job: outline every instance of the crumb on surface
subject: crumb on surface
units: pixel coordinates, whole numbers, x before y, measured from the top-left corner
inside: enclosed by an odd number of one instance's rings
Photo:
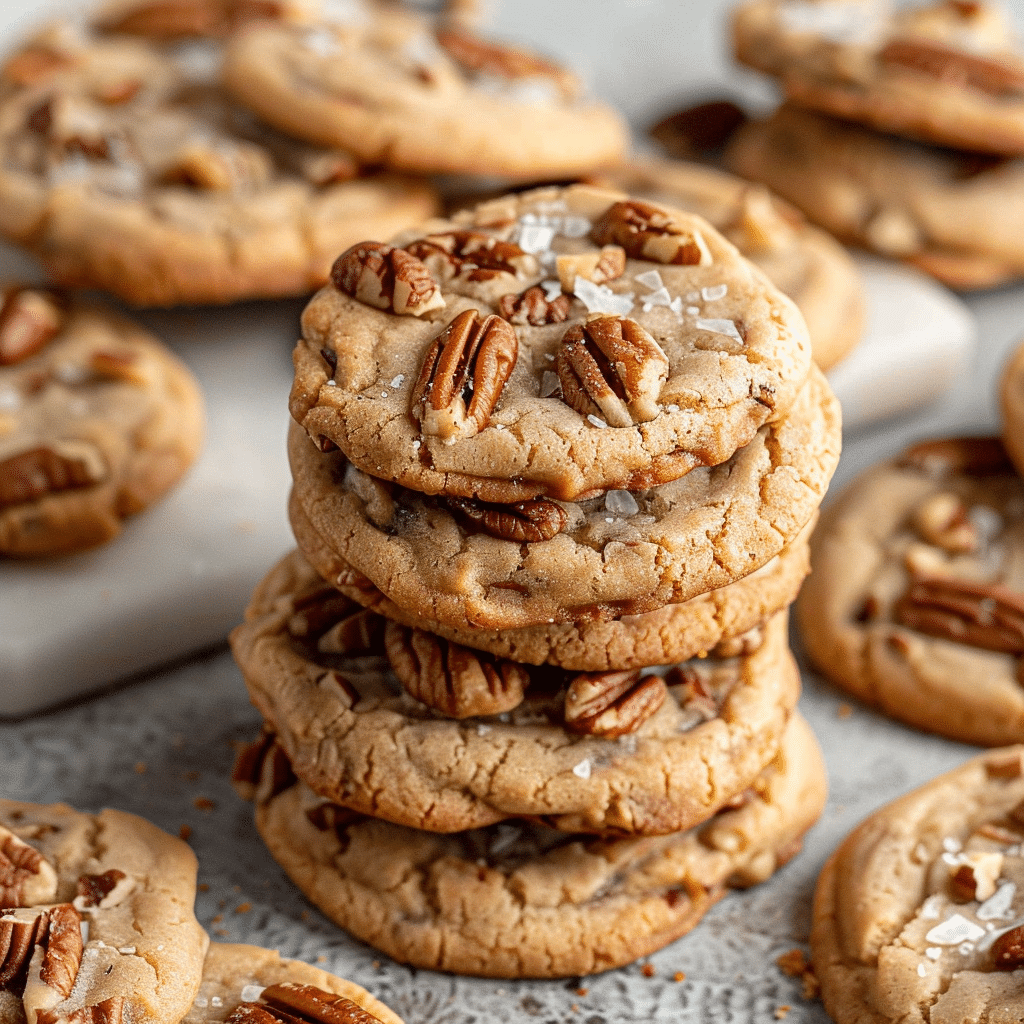
[[[252,909],[252,904],[247,901],[238,905],[235,909],[235,914],[244,914],[250,912]]]
[[[181,825],[179,829],[179,835],[180,839],[186,842],[191,838],[192,832],[192,827],[186,823]]]
[[[684,971],[676,971],[673,975],[673,981],[679,983],[685,980],[686,976]]]
[[[777,1020],[782,1020],[787,1016],[791,1008],[791,1006],[787,1004],[783,1004],[776,1008],[774,1015]]]
[[[589,989],[581,986],[575,989],[575,994],[580,997],[584,997],[588,995]]]
[[[788,976],[793,977],[798,977],[802,975],[809,965],[805,954],[803,950],[799,948],[795,948],[777,957],[776,962],[777,966]]]
[[[853,707],[849,704],[844,702],[839,705],[836,712],[836,716],[840,719],[845,719],[851,716],[853,712]]]
[[[197,809],[205,811],[212,811],[216,806],[215,802],[211,799],[207,797],[200,796],[193,799],[193,804]]]
[[[134,769],[135,773],[140,775],[146,773],[148,767],[145,761],[140,760],[134,765]]]
[[[655,976],[656,972],[652,964],[646,962],[641,969],[643,976],[647,978],[651,978]]]

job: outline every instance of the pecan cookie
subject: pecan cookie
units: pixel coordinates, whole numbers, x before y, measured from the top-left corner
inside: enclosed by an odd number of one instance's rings
[[[840,443],[839,407],[817,369],[788,418],[761,431],[723,466],[696,469],[680,479],[644,491],[613,490],[595,498],[573,502],[536,499],[509,506],[424,495],[372,477],[351,465],[340,452],[321,453],[297,426],[292,426],[288,444],[293,474],[292,508],[306,518],[331,556],[318,565],[328,575],[339,557],[365,576],[399,607],[457,628],[507,629],[643,613],[728,585],[756,570],[789,545],[817,510],[838,459]]]
[[[849,253],[829,235],[808,224],[798,210],[763,189],[718,170],[690,162],[641,157],[603,174],[601,180],[632,195],[695,213],[706,219],[765,273],[778,288],[795,301],[807,323],[813,359],[823,371],[840,361],[861,339],[866,309],[861,275]]]
[[[779,78],[787,98],[800,105],[888,132],[965,150],[1024,156],[1024,55],[1001,9],[982,0],[944,0],[893,7],[868,0],[747,0],[734,13],[733,34],[736,55],[744,63]]]
[[[1010,458],[1014,463],[1019,473],[1024,473],[1024,343],[1020,343],[1005,365],[1000,382],[1000,400],[1003,424],[1003,442]]]
[[[424,173],[442,172],[499,175],[538,180],[575,178],[621,157],[627,146],[627,131],[616,113],[606,106],[582,99],[580,85],[566,69],[531,53],[486,42],[452,21],[438,27],[407,9],[356,0],[343,12],[326,4],[322,14],[302,24],[252,23],[234,35],[226,48],[225,82],[236,97],[270,123],[296,137],[320,144],[348,149],[365,162]]]
[[[400,824],[441,832],[473,828],[517,816],[542,817],[561,830],[655,834],[678,830],[700,821],[749,784],[775,754],[786,721],[799,693],[799,678],[787,646],[785,612],[766,626],[763,643],[752,653],[690,661],[665,672],[577,673],[525,666],[484,655],[420,631],[398,626],[341,597],[301,560],[286,557],[262,582],[231,641],[251,698],[280,741],[299,776],[323,797]]]
[[[600,839],[558,832],[536,823],[514,822],[443,836],[396,826],[325,802],[301,784],[289,784],[286,765],[275,758],[255,787],[257,825],[272,854],[311,900],[341,926],[400,961],[418,967],[505,978],[570,976],[605,971],[657,950],[693,927],[707,909],[731,888],[761,883],[799,850],[803,834],[819,816],[825,800],[825,770],[813,735],[799,716],[793,716],[778,756],[729,807],[690,831],[653,838]]]
[[[203,428],[202,400],[195,380],[175,356],[136,324],[104,308],[45,289],[9,285],[0,289],[0,555],[52,555],[84,549],[110,540],[120,532],[122,519],[150,505],[179,479],[198,454]]]
[[[208,38],[159,45],[140,39],[61,24],[38,35],[7,61],[0,73],[0,234],[34,252],[60,284],[104,288],[137,305],[166,305],[306,294],[324,283],[337,252],[370,233],[386,235],[432,214],[437,200],[429,184],[393,175],[365,172],[350,154],[304,145],[279,134],[234,103],[216,82],[222,44]]]
[[[590,618],[515,629],[489,629],[452,626],[430,618],[425,609],[402,608],[389,599],[370,580],[334,553],[312,526],[297,502],[291,501],[289,512],[293,530],[302,553],[342,594],[392,620],[434,633],[454,642],[518,662],[535,665],[548,664],[583,672],[636,668],[682,661],[746,641],[748,632],[758,632],[768,617],[793,602],[809,569],[809,538],[817,517],[813,517],[797,537],[765,565],[735,583],[650,612],[610,619]]]
[[[1020,539],[1024,513],[1024,486],[996,438],[963,438],[922,443],[859,477],[824,513],[812,539],[812,572],[797,602],[798,619],[808,653],[822,672],[839,685],[905,722],[962,741],[995,746],[1024,737],[1024,690],[1021,658],[1024,653],[1024,577],[1021,573]]]
[[[210,944],[203,967],[202,981],[196,998],[181,1024],[294,1024],[295,1020],[325,1024],[404,1024],[400,1017],[359,985],[302,962],[283,958],[275,951],[255,946],[214,942]]]
[[[1019,1020],[1024,1012],[1019,969],[1024,966],[1024,770],[1021,746],[985,753],[877,811],[852,832],[826,864],[817,883],[811,941],[813,961],[825,1008],[838,1024],[928,1021],[932,1024],[962,1024],[969,1021],[1008,1022]]]
[[[69,1021],[109,1022],[143,1020],[161,1024],[179,1024],[198,990],[208,939],[192,912],[196,889],[196,860],[189,847],[141,818],[111,809],[88,815],[61,804],[45,806],[0,799],[0,988],[15,1019],[39,1023]],[[17,999],[25,1016],[17,1013]]]
[[[290,406],[293,416],[321,447],[339,446],[360,469],[418,490],[508,503],[543,495],[569,500],[610,488],[640,489],[678,478],[697,467],[722,463],[762,427],[786,417],[808,375],[811,357],[806,327],[794,305],[700,217],[580,184],[499,198],[383,243],[358,244],[338,258],[331,281],[306,307]]]
[[[786,104],[765,120],[748,122],[735,133],[724,156],[726,163],[734,172],[766,184],[841,239],[917,266],[952,287],[962,289],[985,288],[1024,277],[1024,215],[1015,199],[1024,185],[1024,162],[931,147],[881,134]]]

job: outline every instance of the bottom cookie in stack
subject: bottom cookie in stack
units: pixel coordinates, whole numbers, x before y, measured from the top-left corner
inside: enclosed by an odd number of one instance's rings
[[[276,566],[261,585],[231,643],[253,699],[269,725],[263,737],[240,757],[235,780],[257,803],[258,826],[273,854],[311,899],[343,927],[401,961],[424,967],[496,977],[558,977],[602,971],[654,951],[690,929],[729,886],[761,881],[797,851],[801,837],[822,811],[826,785],[821,756],[805,723],[792,715],[800,683],[787,643],[785,612],[776,614],[744,644],[664,670],[587,674],[510,662],[398,625],[350,601],[329,587],[296,551]],[[610,702],[602,734],[582,731],[569,695],[610,675],[626,679],[625,702]],[[443,707],[465,676],[454,668],[468,665],[480,681],[479,698],[508,701],[459,720]]]

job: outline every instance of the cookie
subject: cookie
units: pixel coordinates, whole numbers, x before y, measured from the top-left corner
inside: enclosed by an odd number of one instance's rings
[[[391,5],[353,2],[344,10],[327,8],[304,24],[292,25],[265,21],[245,26],[228,40],[224,72],[226,84],[239,101],[288,134],[322,145],[348,149],[364,162],[423,173],[460,173],[560,180],[575,178],[621,157],[629,143],[625,126],[612,108],[583,98],[578,81],[562,67],[531,53],[486,41],[452,20],[435,28],[428,19]]]
[[[300,548],[318,572],[344,595],[390,619],[436,634],[456,643],[525,664],[548,664],[583,672],[632,669],[686,660],[735,643],[749,631],[758,629],[769,616],[792,603],[809,569],[809,538],[817,517],[813,518],[795,539],[760,569],[730,585],[651,612],[610,619],[592,618],[514,629],[488,629],[451,626],[394,603],[368,579],[335,554],[320,537],[296,502],[290,503],[290,519]]]
[[[248,945],[215,942],[210,944],[203,967],[202,983],[191,1008],[181,1024],[243,1024],[247,1021],[262,1020],[270,1024],[309,1019],[343,1021],[358,1024],[403,1024],[400,1017],[360,986],[303,962],[282,958],[276,951]]]
[[[763,182],[802,210],[811,219],[844,240],[909,263],[957,289],[985,288],[1024,277],[1024,221],[1014,200],[1024,182],[1024,162],[930,147],[881,134],[786,104],[765,120],[751,122],[738,130],[725,153],[725,163],[737,174]]]
[[[1024,56],[1003,11],[992,3],[949,0],[892,7],[867,0],[748,0],[733,12],[733,40],[738,60],[778,78],[787,98],[797,104],[887,132],[965,150],[1008,155],[1024,155]]]
[[[1024,344],[1020,344],[1011,355],[1002,372],[1000,383],[1000,400],[1003,424],[1002,439],[1008,455],[1017,468],[1018,473],[1024,473]]]
[[[258,828],[273,855],[308,897],[339,925],[401,962],[424,968],[504,978],[572,976],[604,971],[653,952],[689,930],[729,888],[761,883],[798,851],[803,834],[819,816],[825,800],[825,771],[814,737],[802,719],[794,715],[777,758],[731,806],[690,831],[653,838],[600,839],[558,832],[536,823],[512,822],[445,836],[400,827],[326,803],[302,785],[289,785],[286,772],[256,790]]]
[[[543,495],[569,500],[611,488],[640,489],[678,478],[697,466],[721,464],[761,428],[787,415],[808,376],[811,352],[805,325],[796,307],[707,223],[694,215],[630,199],[624,193],[578,185],[503,197],[395,238],[395,246],[366,242],[338,257],[330,284],[305,309],[290,406],[293,417],[321,447],[339,446],[360,469],[419,491],[512,502]]]
[[[160,1024],[179,1024],[198,990],[208,938],[193,914],[197,867],[195,857],[184,843],[134,815],[108,809],[95,814],[82,813],[62,804],[40,805],[0,799],[0,959],[6,1007],[0,1002],[0,1012],[18,1020],[16,996],[28,1021],[94,1021],[145,1020]]]
[[[203,430],[203,409],[198,385],[183,364],[166,348],[136,324],[102,307],[45,289],[8,285],[0,291],[0,554],[26,556],[64,554],[104,543],[120,533],[123,518],[143,510],[177,482],[198,454]]]
[[[877,811],[851,833],[826,864],[817,883],[811,941],[813,961],[825,1008],[837,1024],[860,1022],[930,1021],[934,1024],[958,1024],[969,1021],[1007,1022],[1019,1020],[1024,1009],[1019,970],[1024,964],[1024,862],[1022,858],[1024,791],[1020,746],[978,756]]]
[[[693,660],[665,674],[612,672],[580,675],[501,662],[423,633],[413,636],[339,596],[299,559],[285,558],[263,581],[230,641],[253,702],[279,739],[298,775],[320,795],[356,810],[412,827],[444,832],[484,826],[514,816],[541,817],[561,830],[653,834],[679,830],[699,822],[748,785],[776,753],[781,732],[799,693],[799,678],[787,646],[785,612],[766,626],[762,644],[752,653],[729,658]],[[476,706],[458,705],[473,696]]]
[[[0,74],[0,234],[34,253],[60,284],[104,288],[137,305],[168,305],[307,294],[324,283],[337,252],[370,234],[387,235],[436,211],[437,197],[428,183],[391,174],[367,173],[350,154],[304,145],[287,138],[232,102],[216,82],[222,44],[209,39],[162,45],[62,24],[38,35],[7,61]]]
[[[865,311],[864,289],[860,274],[850,254],[829,235],[808,224],[798,210],[764,190],[717,170],[694,163],[649,157],[638,158],[602,175],[601,181],[637,197],[690,211],[705,218],[764,272],[777,287],[796,302],[808,326],[813,359],[824,371],[837,363],[857,344],[863,332]]]
[[[997,438],[961,438],[922,443],[859,477],[825,511],[812,539],[812,572],[797,601],[798,619],[806,649],[816,666],[834,682],[896,718],[923,729],[966,742],[997,746],[1024,737],[1024,691],[1021,686],[1021,657],[1024,653],[1024,590],[1020,554],[1024,487]]]
[[[790,544],[816,511],[838,459],[840,443],[839,407],[817,369],[787,420],[766,428],[722,466],[696,469],[680,479],[641,492],[615,491],[577,503],[538,499],[514,507],[424,495],[381,481],[353,467],[340,452],[321,453],[297,426],[290,428],[289,453],[294,479],[292,500],[333,555],[321,568],[329,575],[337,556],[367,577],[396,605],[454,627],[505,629],[640,614],[728,585],[756,570]]]

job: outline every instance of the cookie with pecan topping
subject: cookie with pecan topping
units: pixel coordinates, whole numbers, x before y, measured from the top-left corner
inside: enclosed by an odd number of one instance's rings
[[[404,1024],[399,1016],[359,985],[301,961],[283,958],[276,951],[250,945],[212,942],[206,955],[200,988],[191,1008],[182,1020],[183,1024],[293,1024],[296,1019],[312,1024]]]
[[[601,181],[638,197],[685,209],[704,217],[796,303],[807,322],[814,362],[825,371],[840,360],[860,341],[864,323],[864,294],[860,273],[848,252],[827,234],[808,224],[798,210],[759,187],[715,169],[682,161],[649,157],[635,159],[601,175]]]
[[[692,830],[654,838],[596,838],[556,831],[538,823],[508,822],[446,836],[408,829],[327,804],[300,783],[258,793],[256,814],[258,828],[272,853],[308,897],[341,926],[400,961],[424,968],[503,978],[572,976],[604,971],[653,952],[692,928],[710,906],[734,888],[761,883],[799,851],[802,836],[819,816],[825,800],[825,774],[819,750],[806,723],[795,715],[783,738],[780,754],[738,799]]]
[[[927,1020],[937,1024],[971,1021],[1012,1021],[1024,1013],[1019,970],[1024,964],[1021,921],[1024,916],[1024,748],[1017,746],[986,752],[875,812],[850,833],[824,867],[817,884],[811,940],[812,957],[825,1008],[837,1023]]]
[[[123,519],[148,507],[178,481],[198,455],[203,431],[203,408],[199,387],[186,367],[156,339],[129,320],[95,304],[79,301],[57,291],[9,284],[0,288],[0,555],[29,556],[62,554],[102,544],[119,534]]]
[[[0,990],[15,1014],[14,1020],[43,1022],[147,1020],[159,1024],[178,1024],[198,991],[208,938],[194,916],[197,864],[187,845],[134,815],[108,809],[95,814],[79,812],[63,804],[40,805],[0,799]]]
[[[370,234],[387,235],[436,211],[436,195],[427,182],[366,170],[349,153],[305,144],[289,139],[232,101],[218,82],[223,42],[208,38],[161,42],[61,24],[37,35],[0,70],[0,234],[35,253],[61,284],[104,288],[137,305],[169,305],[306,294],[324,283],[337,252]],[[49,55],[50,65],[30,74],[20,67],[29,53]]]
[[[516,817],[541,817],[562,831],[658,834],[692,826],[748,785],[773,757],[799,690],[799,679],[787,645],[785,612],[775,615],[752,650],[693,660],[667,669],[583,674],[514,664],[390,622],[343,598],[298,557],[282,560],[257,588],[243,624],[232,633],[232,646],[254,703],[274,731],[298,775],[320,795],[348,807],[415,828],[448,833]]]
[[[419,491],[508,503],[544,496],[567,500],[613,488],[637,490],[679,478],[697,467],[720,464],[753,438],[759,428],[786,417],[808,376],[811,358],[806,326],[793,304],[700,217],[603,189],[577,185],[503,197],[394,238],[386,257],[368,245],[341,255],[332,286],[322,289],[305,310],[290,404],[292,415],[322,448],[339,447],[364,471]],[[465,358],[436,356],[454,338]],[[351,266],[365,247],[362,272]],[[482,331],[487,343],[468,342]]]
[[[1019,539],[1024,509],[1024,486],[998,438],[958,438],[921,443],[860,476],[826,509],[812,539],[812,572],[797,601],[798,619],[808,653],[819,669],[837,684],[906,723],[965,742],[999,746],[1024,736],[1024,581],[1020,570]]]
[[[819,371],[815,368],[801,397],[784,421],[763,428],[723,466],[698,468],[679,479],[641,491],[611,490],[597,497],[564,503],[547,498],[505,506],[477,502],[471,518],[460,502],[407,489],[359,470],[338,451],[321,452],[294,423],[288,441],[294,481],[291,502],[298,530],[308,535],[310,526],[320,540],[304,544],[327,576],[338,558],[356,569],[408,614],[428,617],[456,628],[513,629],[589,619],[608,619],[647,612],[726,586],[756,570],[789,545],[817,510],[836,464],[840,445],[839,408]],[[545,514],[546,504],[558,510],[559,516]],[[315,546],[329,554],[317,557]]]
[[[930,0],[892,9],[869,0],[746,0],[733,14],[733,38],[737,59],[779,79],[787,99],[800,105],[891,133],[969,151],[1024,156],[1024,54],[1002,9],[983,0]]]
[[[248,25],[232,37],[226,50],[225,81],[235,97],[270,123],[300,139],[349,150],[364,162],[422,173],[483,174],[537,180],[573,179],[619,158],[627,147],[627,133],[618,115],[608,106],[585,99],[575,77],[558,65],[523,50],[490,43],[451,21],[438,25],[406,8],[357,0],[343,8],[326,6],[298,25],[267,21]]]
[[[938,148],[886,135],[786,103],[767,118],[747,123],[737,131],[724,155],[728,168],[738,174],[763,183],[800,209],[809,218],[844,241],[911,264],[958,290],[985,288],[1024,278],[1024,219],[1014,199],[1024,184],[1024,161]]]

